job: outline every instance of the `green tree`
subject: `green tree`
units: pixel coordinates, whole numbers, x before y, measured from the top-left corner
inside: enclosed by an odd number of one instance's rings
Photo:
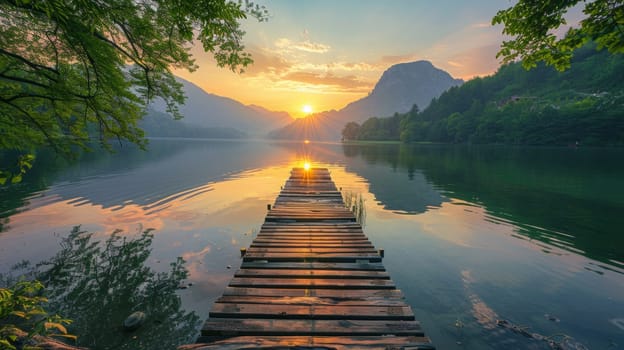
[[[354,140],[358,139],[359,134],[360,130],[360,125],[356,122],[348,122],[345,126],[342,131],[342,136],[343,140]]]
[[[38,147],[51,146],[58,152],[67,156],[75,153],[75,147],[87,148],[93,134],[97,134],[99,143],[109,149],[111,139],[126,140],[144,146],[146,141],[137,123],[143,116],[146,104],[155,98],[161,98],[166,102],[168,111],[176,118],[182,117],[176,107],[185,100],[180,86],[170,71],[173,67],[194,71],[197,67],[190,51],[195,42],[201,43],[205,51],[213,53],[218,66],[238,71],[252,62],[241,41],[244,34],[239,23],[249,15],[261,21],[266,20],[266,10],[248,1],[216,0],[110,0],[106,1],[86,0],[2,0],[0,4],[0,128],[0,150],[7,149],[29,152]]]
[[[49,302],[42,294],[44,287],[42,283],[38,281],[31,281],[21,280],[6,288],[0,287],[0,349],[5,350],[13,350],[17,349],[18,344],[23,342],[36,335],[48,335],[68,338],[76,340],[76,336],[69,335],[64,325],[70,324],[72,322],[57,315],[51,315],[42,307]],[[28,346],[19,346],[19,348],[28,348]],[[34,349],[39,347],[29,347]]]
[[[505,64],[520,59],[525,68],[535,67],[539,61],[543,61],[559,70],[564,70],[570,67],[570,61],[574,50],[591,40],[596,42],[598,49],[606,48],[612,53],[624,53],[624,0],[598,0],[586,2],[583,11],[586,17],[580,22],[580,26],[570,28],[563,37],[557,37],[556,30],[567,24],[565,16],[569,9],[578,4],[581,0],[548,0],[544,1],[520,0],[513,7],[499,11],[493,19],[491,24],[504,24],[503,34],[510,35],[512,39],[503,42],[497,57],[502,57]]]

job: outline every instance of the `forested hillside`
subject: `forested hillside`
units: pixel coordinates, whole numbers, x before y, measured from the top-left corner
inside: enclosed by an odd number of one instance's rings
[[[347,124],[342,132],[345,140],[400,140],[404,142],[495,143],[537,145],[624,145],[624,56],[611,54],[605,51],[595,51],[595,46],[587,46],[576,52],[570,69],[562,73],[542,65],[529,71],[524,70],[519,63],[504,65],[492,76],[470,80],[461,86],[452,88],[433,101],[425,110],[421,111],[415,106],[410,112],[386,118],[370,118],[361,125],[354,123]]]
[[[139,125],[144,131],[146,137],[175,137],[198,138],[243,138],[248,135],[238,129],[223,127],[203,127],[185,123],[179,120],[175,120],[169,115],[165,113],[156,111],[149,108],[144,118],[140,121]]]

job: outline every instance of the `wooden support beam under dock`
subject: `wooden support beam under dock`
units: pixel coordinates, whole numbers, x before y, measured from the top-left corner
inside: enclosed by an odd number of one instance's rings
[[[315,168],[307,170],[295,167],[273,206],[269,208],[263,227],[249,248],[241,251],[243,262],[221,297],[215,302],[203,327],[197,344],[185,346],[184,349],[295,348],[336,349],[434,349],[415,318],[401,291],[397,289],[381,262],[383,255],[368,239],[353,214],[345,207],[341,193],[337,189],[327,169]]]

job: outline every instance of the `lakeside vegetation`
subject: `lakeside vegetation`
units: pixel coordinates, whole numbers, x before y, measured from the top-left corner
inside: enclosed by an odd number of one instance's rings
[[[390,140],[406,142],[423,142],[535,145],[571,145],[624,146],[624,90],[619,79],[624,75],[624,61],[621,56],[602,51],[597,51],[593,43],[576,51],[570,69],[564,72],[558,72],[553,68],[541,65],[529,71],[524,70],[520,62],[503,66],[492,76],[471,80],[461,86],[449,89],[421,112],[416,105],[409,112],[384,118],[372,117],[360,125],[354,122],[348,123],[342,131],[343,140]]]

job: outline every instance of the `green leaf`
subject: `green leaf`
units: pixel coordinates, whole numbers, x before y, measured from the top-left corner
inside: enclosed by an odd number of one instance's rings
[[[28,318],[26,313],[22,311],[13,311],[9,314],[22,318]]]
[[[0,345],[4,346],[3,347],[3,349],[12,350],[13,350],[17,349],[6,340],[4,339],[0,339]]]
[[[59,331],[63,334],[67,334],[67,330],[62,324],[54,322],[45,322],[44,325],[45,329],[48,330],[55,329]]]
[[[48,336],[55,337],[59,337],[74,340],[72,341],[77,341],[78,337],[76,335],[66,334],[51,334]]]

